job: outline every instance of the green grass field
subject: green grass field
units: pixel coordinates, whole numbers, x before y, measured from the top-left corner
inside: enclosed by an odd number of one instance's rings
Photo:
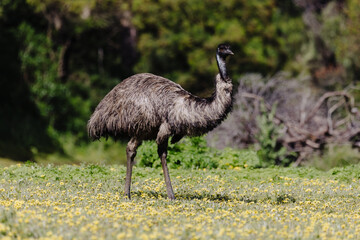
[[[134,167],[131,201],[123,197],[125,170],[123,166],[70,165],[54,166],[42,166],[30,164],[8,166],[0,169],[0,239],[227,239],[360,239],[360,166],[350,166],[323,172],[310,168],[278,168],[256,169],[238,168],[226,170],[221,169],[209,170],[179,170],[171,169],[171,175],[177,200],[171,201],[166,198],[166,192],[161,169]]]

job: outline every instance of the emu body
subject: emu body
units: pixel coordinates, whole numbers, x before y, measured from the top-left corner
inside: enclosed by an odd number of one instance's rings
[[[112,89],[97,106],[88,123],[88,132],[90,137],[94,140],[104,137],[112,136],[116,138],[120,136],[128,136],[130,140],[127,146],[127,170],[125,188],[125,193],[130,199],[130,188],[133,162],[136,155],[136,150],[143,140],[155,140],[158,145],[158,153],[161,161],[165,179],[168,197],[174,200],[174,194],[172,188],[166,161],[168,140],[172,136],[172,144],[178,141],[184,136],[199,136],[213,129],[224,119],[231,109],[232,103],[232,83],[226,74],[225,61],[226,55],[233,55],[228,45],[220,44],[217,50],[217,60],[220,72],[215,78],[216,89],[212,96],[208,98],[201,98],[193,95],[185,90],[179,85],[165,78],[148,73],[136,74],[124,80]]]

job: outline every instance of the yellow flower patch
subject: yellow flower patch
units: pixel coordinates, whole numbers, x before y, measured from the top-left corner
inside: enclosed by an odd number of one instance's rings
[[[134,172],[131,201],[123,196],[125,168],[121,166],[102,167],[96,166],[82,166],[42,167],[35,165],[19,165],[0,170],[0,239],[7,239],[360,239],[360,181],[355,177],[338,180],[330,174],[314,173],[319,175],[296,172],[287,173],[287,169],[229,170],[170,170],[177,200],[168,201],[162,175],[159,169],[136,168]],[[359,168],[355,168],[355,176],[359,173]]]

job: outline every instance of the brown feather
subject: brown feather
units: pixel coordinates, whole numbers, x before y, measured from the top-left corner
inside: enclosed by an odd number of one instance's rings
[[[88,123],[88,132],[90,137],[94,140],[104,137],[112,136],[117,137],[120,135],[139,138],[143,140],[147,140],[156,139],[159,128],[162,123],[167,122],[171,129],[171,135],[190,136],[196,136],[201,135],[215,128],[226,116],[231,109],[232,103],[232,82],[222,80],[219,73],[216,78],[216,91],[211,98],[200,98],[191,94],[185,90],[179,85],[169,80],[162,77],[147,73],[142,74],[137,74],[126,79],[113,88],[104,98],[99,104],[92,115]]]

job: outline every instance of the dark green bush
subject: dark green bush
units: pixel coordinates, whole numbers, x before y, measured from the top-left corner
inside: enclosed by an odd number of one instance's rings
[[[281,136],[280,130],[281,126],[275,125],[274,120],[275,115],[276,111],[276,105],[273,106],[270,112],[266,111],[263,103],[261,106],[262,112],[258,119],[259,132],[257,136],[258,141],[260,146],[257,153],[260,160],[262,166],[264,167],[277,165],[288,166],[292,160],[288,157],[293,153],[289,153],[285,147],[279,144],[278,140]]]
[[[188,169],[193,168],[198,169],[209,168],[207,169],[217,168],[219,164],[214,158],[215,154],[215,151],[207,147],[205,139],[201,137],[195,137],[191,138],[186,138],[178,144],[170,144],[168,148],[168,152],[167,163],[170,168],[184,168]],[[159,157],[157,153],[157,147],[156,142],[152,141],[150,142],[145,142],[139,149],[137,159],[139,162],[139,166],[157,168],[161,167],[161,163]]]
[[[250,150],[237,150],[228,148],[221,150],[214,149],[207,146],[206,141],[204,137],[195,137],[191,138],[185,138],[179,143],[169,145],[168,150],[167,163],[170,168],[201,169],[216,169],[214,168],[230,169],[238,167],[244,168],[249,167],[255,167],[259,166],[259,160],[254,151]],[[157,153],[157,144],[153,141],[146,141],[139,148],[137,156],[138,165],[144,167],[159,168],[161,167],[161,163]]]

